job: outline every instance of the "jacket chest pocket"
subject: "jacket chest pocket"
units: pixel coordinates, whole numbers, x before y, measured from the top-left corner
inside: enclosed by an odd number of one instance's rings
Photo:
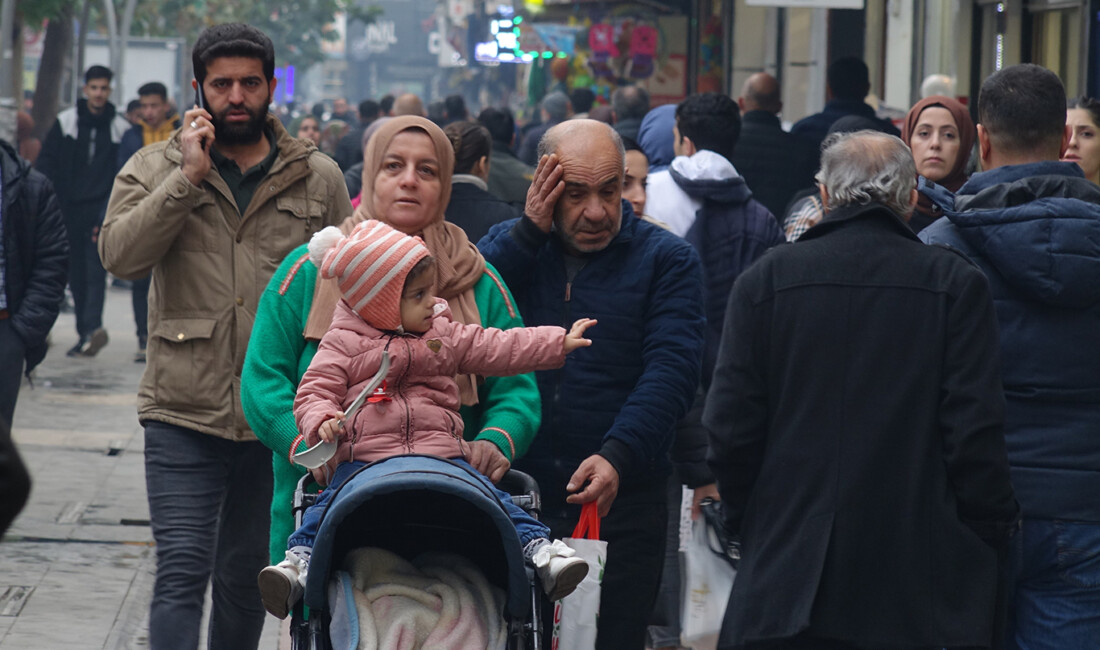
[[[306,196],[280,196],[275,199],[275,223],[271,224],[269,231],[272,237],[264,239],[272,239],[288,250],[302,243],[308,242],[313,233],[321,228],[325,211],[323,200]]]
[[[220,407],[230,389],[232,372],[215,366],[214,333],[217,319],[195,318],[161,319],[152,329],[149,344],[149,363],[153,372],[155,398],[158,406],[168,408],[184,408],[199,411]]]
[[[225,222],[217,202],[212,198],[205,196],[194,208],[187,221],[180,230],[173,247],[181,251],[194,251],[211,252],[219,249],[219,234],[223,240],[228,238]]]

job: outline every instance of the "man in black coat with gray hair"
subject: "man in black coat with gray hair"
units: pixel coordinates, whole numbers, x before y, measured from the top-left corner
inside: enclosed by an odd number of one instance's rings
[[[1019,525],[1019,510],[1009,478],[1002,427],[1004,400],[1000,381],[995,314],[984,274],[953,250],[923,245],[905,224],[917,201],[915,164],[907,147],[896,137],[866,131],[829,136],[818,177],[826,210],[824,220],[793,245],[774,248],[738,278],[730,297],[719,355],[704,417],[711,441],[710,464],[717,476],[727,530],[741,539],[742,555],[725,618],[721,645],[774,648],[987,647],[994,643],[1000,555]]]

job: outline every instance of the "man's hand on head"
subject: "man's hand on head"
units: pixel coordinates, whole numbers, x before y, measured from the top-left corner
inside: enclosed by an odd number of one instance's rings
[[[549,233],[553,222],[555,207],[565,189],[565,184],[562,179],[563,171],[556,154],[542,156],[535,171],[533,180],[528,192],[525,207],[525,216],[544,233]]]
[[[566,498],[568,503],[575,504],[582,504],[592,501],[597,501],[600,517],[606,516],[617,495],[619,487],[619,475],[612,465],[604,458],[598,454],[594,454],[583,461],[578,468],[570,478],[566,486],[567,492],[575,492]]]
[[[191,183],[197,187],[201,186],[203,180],[211,168],[212,164],[209,151],[214,142],[215,134],[210,114],[206,110],[196,107],[186,112],[184,118],[180,137],[182,153],[182,171]]]

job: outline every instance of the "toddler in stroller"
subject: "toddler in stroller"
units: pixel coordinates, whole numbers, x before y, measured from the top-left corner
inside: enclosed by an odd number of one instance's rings
[[[568,332],[559,327],[518,328],[505,331],[452,322],[446,301],[434,297],[435,264],[423,242],[370,219],[358,225],[346,239],[337,228],[325,228],[310,241],[310,256],[324,277],[337,279],[343,298],[299,387],[294,406],[298,426],[308,444],[336,443],[336,452],[320,471],[328,486],[303,515],[301,525],[289,538],[286,559],[261,571],[258,582],[265,609],[283,619],[302,593],[319,522],[334,492],[356,471],[375,461],[413,452],[446,458],[479,477],[499,499],[516,528],[525,559],[533,565],[545,592],[554,600],[567,596],[588,573],[588,564],[560,541],[549,541],[549,530],[464,461],[468,451],[463,434],[456,374],[506,375],[560,367],[567,353],[592,343],[582,336],[595,320],[579,319]],[[371,380],[382,371],[381,383]]]

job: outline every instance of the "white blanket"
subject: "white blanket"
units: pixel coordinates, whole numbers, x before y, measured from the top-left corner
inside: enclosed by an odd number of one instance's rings
[[[507,629],[503,615],[505,591],[489,584],[479,568],[465,558],[452,554],[424,554],[411,563],[390,551],[378,548],[359,548],[348,554],[343,567],[350,575],[358,619],[359,636],[357,648],[361,650],[412,650],[422,648],[445,650],[504,649],[507,638]]]

